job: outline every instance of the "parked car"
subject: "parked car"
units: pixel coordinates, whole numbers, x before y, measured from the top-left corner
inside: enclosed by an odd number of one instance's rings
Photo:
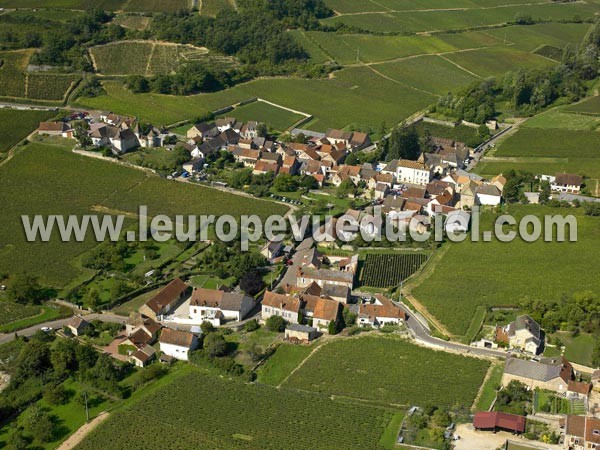
[[[48,327],[44,326],[45,327],[41,327],[40,330],[46,333],[48,333],[52,331],[53,329],[52,327]]]

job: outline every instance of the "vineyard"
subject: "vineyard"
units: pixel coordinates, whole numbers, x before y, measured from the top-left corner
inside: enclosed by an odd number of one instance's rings
[[[194,372],[184,376],[154,392],[149,397],[115,413],[88,436],[77,448],[81,450],[143,448],[147,449],[184,448],[271,449],[294,448],[329,449],[336,448],[355,449],[378,448],[377,444],[392,414],[382,408],[337,401],[317,394],[294,391],[280,390],[262,384],[246,384],[234,379],[223,379]]]
[[[427,259],[427,255],[422,253],[390,254],[381,254],[367,253],[365,261],[360,276],[360,281],[361,285],[379,288],[388,288],[399,285],[403,281],[419,270],[420,268]]]
[[[25,111],[9,109],[0,109],[0,135],[2,138],[0,141],[0,153],[6,152],[38,127],[39,122],[47,120],[54,116],[55,112],[45,111]]]
[[[19,304],[7,301],[0,301],[0,325],[4,325],[40,314],[42,310],[40,306],[26,305]]]
[[[9,97],[27,98],[37,100],[62,100],[72,84],[78,80],[80,76],[76,74],[60,74],[44,72],[29,73],[25,71],[31,55],[31,50],[21,50],[23,51],[0,52],[0,96]]]
[[[89,49],[97,71],[107,75],[117,75],[138,74],[142,75],[167,74],[176,70],[179,66],[187,61],[205,61],[214,66],[230,66],[234,63],[231,57],[209,55],[207,48],[167,43],[157,43],[149,41],[121,41],[93,47]]]
[[[489,362],[474,358],[456,355],[421,347],[399,338],[366,336],[364,337],[333,341],[322,346],[295,372],[283,384],[283,388],[292,388],[373,401],[384,404],[417,405],[437,404],[450,407],[457,404],[467,407],[471,406],[488,369]]]

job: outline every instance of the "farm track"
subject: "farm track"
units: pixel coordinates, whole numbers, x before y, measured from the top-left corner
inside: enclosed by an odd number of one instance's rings
[[[376,69],[372,66],[367,66],[369,69],[378,75],[387,80],[400,85],[407,88],[422,92],[435,97],[439,97],[439,95],[429,91],[415,87],[397,80],[390,77],[382,73]]]
[[[493,363],[490,365],[480,386],[476,396],[471,407],[471,410],[474,411],[477,404],[483,393],[486,384],[490,378],[493,372],[497,365]]]
[[[83,441],[83,439],[99,425],[109,417],[109,412],[103,412],[89,422],[83,425],[73,434],[58,447],[57,450],[71,450],[77,447],[77,445]]]

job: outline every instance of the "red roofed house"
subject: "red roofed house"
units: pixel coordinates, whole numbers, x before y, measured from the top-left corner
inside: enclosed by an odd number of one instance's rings
[[[387,325],[398,325],[407,319],[404,311],[390,300],[382,295],[376,295],[374,303],[368,304],[360,304],[359,307],[358,324],[361,326],[370,326],[376,328]]]
[[[192,288],[183,281],[179,277],[171,282],[147,302],[146,304],[139,308],[139,312],[155,321],[161,320],[163,315],[165,315],[176,309],[189,294]]]
[[[64,122],[60,121],[61,122],[40,122],[38,129],[38,134],[60,136],[67,138],[73,138],[73,131],[70,125]]]
[[[526,417],[500,412],[477,412],[474,417],[473,421],[473,425],[476,430],[483,430],[496,432],[497,431],[506,431],[518,434],[525,432]]]
[[[600,419],[592,417],[569,415],[566,420],[564,446],[565,449],[574,450],[583,450],[600,449]]]
[[[188,361],[189,357],[189,352],[196,349],[198,345],[198,339],[196,335],[190,332],[181,331],[168,328],[164,328],[159,339],[161,352],[176,359]]]
[[[262,301],[262,310],[261,315],[262,319],[266,321],[270,316],[281,316],[289,323],[298,323],[298,318],[302,307],[302,303],[299,298],[273,292],[266,291]]]

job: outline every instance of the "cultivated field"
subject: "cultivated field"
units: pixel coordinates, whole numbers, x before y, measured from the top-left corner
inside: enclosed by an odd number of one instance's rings
[[[370,2],[353,1],[345,0],[345,4],[353,4],[354,11],[362,14],[345,13],[322,21],[327,24],[341,23],[375,32],[385,32],[407,33],[458,30],[484,26],[495,26],[512,22],[518,13],[528,15],[537,20],[559,20],[576,16],[583,18],[592,18],[597,10],[597,6],[587,3],[556,3],[546,2],[538,4],[513,5],[500,7],[496,4],[492,6],[488,5],[484,7],[468,5],[463,9],[448,10],[448,2],[441,2],[443,6],[436,8],[432,6],[423,6],[423,2],[408,3],[401,0],[386,0],[376,3],[382,5],[377,9],[373,9]],[[459,8],[453,1],[452,8]],[[361,8],[366,2],[367,6],[365,10]]]
[[[213,17],[217,15],[221,11],[225,9],[233,9],[234,4],[233,0],[202,0],[201,4],[202,6],[200,13],[201,15],[206,16]]]
[[[125,28],[133,29],[138,30],[145,30],[150,24],[152,19],[153,18],[139,15],[133,15],[119,14],[113,19],[112,23],[119,25]]]
[[[191,0],[128,0],[124,6],[124,10],[132,12],[138,11],[141,12],[175,12],[185,10],[189,10],[191,7]]]
[[[482,360],[440,352],[417,346],[405,340],[393,337],[360,336],[362,337],[333,341],[322,346],[295,372],[283,383],[283,387],[319,392],[323,394],[341,396],[357,399],[362,399],[384,404],[419,405],[423,406],[430,403],[449,407],[457,404],[470,407],[485,376],[489,363]]]
[[[7,8],[45,8],[49,9],[53,8],[58,9],[70,9],[83,10],[93,8],[97,8],[110,11],[113,11],[121,9],[126,0],[0,0],[0,7]]]
[[[408,253],[404,254],[392,253],[367,253],[364,264],[360,274],[360,283],[365,286],[381,288],[388,288],[397,286],[403,281],[419,270],[422,265],[427,259],[427,255],[420,253]]]
[[[591,98],[590,98],[583,102],[570,106],[566,108],[567,111],[581,114],[600,115],[600,96],[596,96]]]
[[[156,94],[132,94],[119,83],[111,82],[104,83],[107,94],[94,98],[79,98],[78,102],[88,108],[114,111],[118,113],[133,115],[156,124],[170,124],[178,121],[192,119],[205,112],[212,111],[243,100],[257,96],[281,105],[302,111],[316,117],[310,124],[310,128],[320,132],[332,127],[340,128],[353,124],[364,129],[378,129],[382,121],[390,123],[399,122],[419,110],[436,101],[436,97],[383,78],[367,68],[351,68],[336,73],[333,79],[307,79],[285,78],[261,79],[242,84],[220,92],[183,97],[179,97]]]
[[[47,120],[55,116],[57,113],[46,111],[27,111],[8,109],[0,109],[0,153],[6,152],[38,127],[39,122]]]
[[[20,219],[20,215],[51,214],[88,214],[99,206],[106,211],[123,211],[136,214],[140,205],[147,205],[151,213],[178,214],[258,214],[262,216],[285,213],[285,207],[270,202],[243,197],[207,188],[170,181],[154,176],[150,176],[141,171],[94,159],[72,154],[68,148],[34,143],[29,144],[15,155],[10,162],[0,167],[0,178],[3,182],[0,194],[0,204],[4,205],[4,212],[0,217],[0,272],[13,273],[24,271],[39,276],[44,283],[60,287],[83,272],[76,263],[77,257],[95,245],[90,236],[83,242],[62,243],[54,233],[50,242],[26,242]]]
[[[204,48],[185,45],[147,41],[121,41],[93,47],[89,50],[94,62],[95,68],[98,72],[108,75],[122,75],[135,74],[144,75],[167,74],[175,71],[179,66],[187,61],[203,61],[215,65],[230,67],[236,64],[232,58],[208,54],[208,50]]]
[[[0,52],[0,96],[24,98],[38,100],[62,100],[66,93],[73,83],[79,80],[80,76],[75,74],[64,74],[43,72],[31,73],[26,72],[27,65],[32,54],[32,50],[18,50],[20,51]]]
[[[526,243],[519,239],[509,243],[493,242],[470,242],[470,238],[461,243],[447,243],[448,249],[441,256],[433,257],[418,285],[411,293],[453,334],[465,335],[472,316],[478,306],[514,306],[525,297],[543,300],[559,300],[561,296],[589,290],[598,293],[596,280],[600,275],[597,263],[597,256],[600,249],[600,218],[584,216],[580,209],[559,209],[528,205],[511,205],[505,212],[518,218],[528,214],[534,214],[539,217],[546,215],[576,215],[578,223],[578,242],[544,242]],[[482,215],[481,231],[492,230],[494,216],[491,212]]]
[[[244,122],[251,120],[262,122],[268,125],[272,129],[278,131],[284,131],[293,124],[305,117],[260,101],[256,101],[246,105],[241,106],[221,116],[233,116],[238,120]]]
[[[510,168],[523,170],[538,174],[548,174],[553,175],[559,172],[566,171],[586,176],[596,180],[600,179],[600,133],[593,130],[600,126],[600,121],[593,116],[564,113],[553,110],[535,117],[517,132],[502,142],[499,146],[476,170],[482,174],[497,174]]]
[[[103,449],[108,446],[115,449],[144,448],[188,448],[191,442],[196,448],[261,449],[300,448],[325,449],[340,448],[353,449],[378,448],[378,442],[392,414],[381,408],[338,401],[316,394],[287,390],[280,390],[261,384],[247,384],[235,379],[224,379],[194,371],[155,391],[141,401],[114,412],[109,419],[92,432],[77,448],[81,450]],[[139,423],[145,423],[145,432],[139,433]]]

